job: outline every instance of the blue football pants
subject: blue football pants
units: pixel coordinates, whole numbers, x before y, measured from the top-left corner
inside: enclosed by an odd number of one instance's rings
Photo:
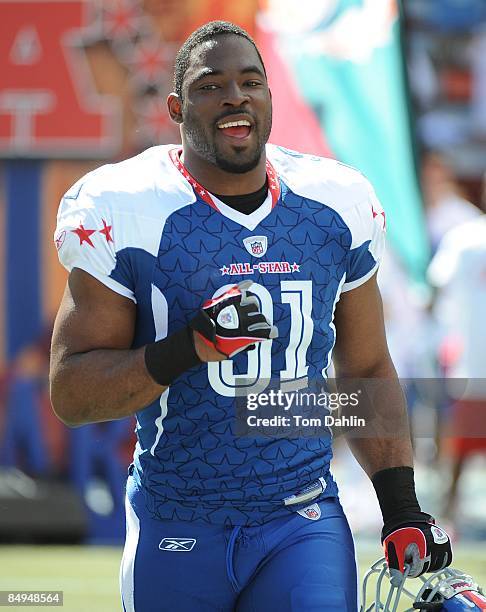
[[[131,487],[130,501],[126,499],[127,533],[120,574],[120,584],[123,606],[125,612],[328,612],[356,612],[358,606],[357,579],[354,544],[347,520],[338,499],[326,499],[318,504],[322,515],[315,521],[294,512],[256,527],[231,527],[176,521],[161,521],[153,519],[146,511],[141,492]]]

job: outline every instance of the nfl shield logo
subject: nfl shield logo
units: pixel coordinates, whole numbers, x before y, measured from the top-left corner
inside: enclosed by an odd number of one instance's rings
[[[321,515],[321,510],[318,504],[316,503],[297,511],[303,517],[314,521],[319,519]]]
[[[224,308],[218,315],[217,319],[217,323],[226,329],[237,329],[239,325],[239,319],[237,311],[234,305],[232,305]]]
[[[253,256],[259,258],[264,256],[267,252],[268,240],[266,236],[251,236],[243,240],[244,245],[247,251]]]
[[[262,243],[260,241],[256,241],[250,244],[250,245],[252,253],[253,254],[257,256],[262,255],[264,250]]]

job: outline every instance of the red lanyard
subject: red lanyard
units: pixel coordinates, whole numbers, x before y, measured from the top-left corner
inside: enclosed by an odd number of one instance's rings
[[[198,181],[191,175],[180,160],[180,156],[182,149],[178,148],[174,148],[169,151],[170,158],[176,167],[193,188],[200,198],[208,204],[214,209],[218,211],[219,210],[210,193],[202,187]],[[268,184],[272,199],[272,208],[275,206],[280,196],[280,185],[277,173],[272,165],[267,158],[266,163],[266,169]]]

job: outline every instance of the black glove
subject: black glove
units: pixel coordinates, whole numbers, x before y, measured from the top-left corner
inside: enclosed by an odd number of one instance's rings
[[[428,514],[422,512],[416,497],[413,468],[408,465],[380,470],[371,477],[383,516],[384,523],[381,540],[384,547],[386,559],[391,573],[398,572],[404,573],[406,563],[409,567],[409,577],[416,577],[426,572],[434,572],[449,566],[452,560],[451,544],[449,537],[442,529],[435,525],[435,520]]]
[[[249,294],[247,290],[252,285],[252,281],[243,281],[231,287],[219,297],[206,301],[197,315],[189,324],[192,329],[197,332],[205,343],[228,357],[232,357],[242,351],[254,348],[255,344],[278,336],[278,331],[276,327],[272,326],[260,310],[258,299],[253,295]]]
[[[415,515],[405,515],[385,524],[382,531],[382,542],[390,571],[396,570],[403,573],[406,564],[410,566],[409,577],[417,577],[426,572],[435,572],[447,567],[452,562],[452,553],[450,539],[446,532],[436,525],[434,518],[425,513],[420,512]]]

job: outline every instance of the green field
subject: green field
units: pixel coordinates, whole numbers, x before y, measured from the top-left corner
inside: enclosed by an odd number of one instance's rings
[[[64,612],[119,612],[121,609],[118,592],[118,572],[122,549],[110,547],[66,547],[0,546],[0,590],[64,590]],[[486,544],[479,547],[464,545],[455,547],[455,566],[472,574],[477,581],[486,586]],[[380,555],[380,549],[358,543],[361,573]],[[34,609],[30,607],[12,607],[13,610]],[[43,607],[38,609],[61,609],[50,607]]]

